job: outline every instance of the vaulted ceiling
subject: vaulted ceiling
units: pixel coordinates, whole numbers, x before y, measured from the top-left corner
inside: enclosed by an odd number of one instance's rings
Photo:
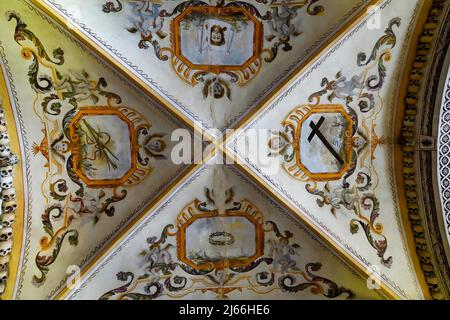
[[[0,184],[3,194],[0,236],[0,287],[3,299],[422,299],[449,297],[448,194],[448,114],[448,34],[449,0],[292,0],[218,1],[148,0],[20,0],[0,3],[0,91],[2,110],[0,117]],[[194,141],[183,152],[183,162],[174,160],[180,150],[178,131]]]

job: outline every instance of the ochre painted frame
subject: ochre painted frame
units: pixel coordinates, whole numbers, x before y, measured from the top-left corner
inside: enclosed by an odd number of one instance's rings
[[[117,109],[109,107],[83,107],[78,110],[80,110],[72,120],[69,125],[69,130],[72,142],[71,143],[71,149],[73,156],[73,166],[74,170],[87,186],[95,188],[104,187],[115,187],[123,185],[133,174],[137,169],[137,154],[139,150],[139,147],[135,130],[133,123],[122,113]],[[112,115],[118,117],[127,124],[129,131],[129,135],[131,150],[131,166],[121,179],[106,179],[92,180],[88,178],[78,166],[80,153],[77,145],[78,137],[76,133],[76,124],[86,116],[91,116],[94,115]]]
[[[341,105],[321,105],[312,108],[303,118],[299,120],[297,125],[296,132],[296,146],[295,150],[296,156],[296,165],[308,176],[312,179],[316,181],[327,181],[336,180],[340,179],[351,166],[352,156],[352,133],[353,121]],[[301,159],[300,149],[301,133],[302,125],[310,116],[320,113],[339,113],[348,121],[349,125],[346,131],[344,144],[345,146],[345,152],[346,160],[345,164],[338,173],[313,173],[302,164]]]
[[[171,21],[171,41],[174,48],[174,54],[186,65],[193,70],[198,70],[207,71],[218,74],[228,71],[244,70],[251,65],[254,61],[258,59],[262,51],[263,33],[262,23],[251,14],[244,8],[205,6],[200,7],[189,7]],[[202,14],[220,17],[221,16],[229,16],[238,13],[243,13],[248,19],[254,23],[253,39],[254,43],[253,48],[253,55],[243,64],[239,66],[227,65],[216,66],[212,65],[203,65],[193,64],[188,58],[184,57],[181,51],[181,45],[180,24],[183,20],[183,19],[191,14],[196,12]]]
[[[223,215],[216,211],[211,212],[203,212],[200,214],[194,214],[187,220],[183,224],[179,225],[179,228],[177,232],[177,251],[178,259],[184,263],[197,270],[202,270],[232,268],[241,268],[249,266],[254,261],[263,255],[264,251],[264,232],[262,223],[244,211],[225,211]],[[196,264],[187,257],[186,248],[186,230],[197,220],[207,218],[222,217],[244,217],[255,226],[255,253],[251,256],[245,259],[227,259],[201,264]]]

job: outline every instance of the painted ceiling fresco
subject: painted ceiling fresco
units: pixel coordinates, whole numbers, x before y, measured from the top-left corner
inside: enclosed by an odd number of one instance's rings
[[[396,1],[326,0],[187,1],[134,0],[20,0],[0,3],[0,50],[2,111],[0,115],[0,183],[5,211],[0,220],[6,231],[0,231],[0,283],[4,265],[17,266],[6,286],[5,296],[17,299],[101,299],[105,300],[200,299],[423,299],[424,291],[412,260],[400,214],[393,161],[394,108],[402,69],[423,0]],[[238,123],[241,129],[229,136],[224,147],[210,144],[205,163],[175,165],[171,156],[176,146],[170,135],[177,128],[186,128],[191,134],[197,125],[222,130]],[[240,162],[221,166],[215,163],[221,154]],[[11,146],[4,147],[3,124],[7,119]],[[78,267],[82,269],[78,284],[73,286],[71,277]],[[10,248],[12,230],[20,243]],[[3,234],[9,246],[8,257],[4,247]],[[369,10],[374,3],[379,4],[379,11]]]
[[[0,22],[2,31],[9,39],[2,38],[2,66],[8,75],[8,80],[14,99],[13,103],[18,119],[18,130],[23,143],[26,171],[23,192],[27,193],[27,202],[25,228],[32,231],[26,237],[17,292],[17,298],[44,298],[58,288],[65,277],[67,266],[71,264],[84,264],[110,240],[111,236],[147,207],[160,191],[183,172],[184,167],[175,165],[170,161],[171,131],[181,126],[120,78],[108,67],[73,41],[63,32],[26,3],[20,1],[7,5],[8,11]]]
[[[204,167],[193,175],[183,186],[180,191],[168,199],[106,258],[81,286],[70,295],[70,299],[169,299],[173,298],[196,299],[307,299],[379,299],[375,291],[367,288],[365,279],[360,278],[341,262],[320,242],[315,239],[290,215],[257,189],[234,168],[216,165]]]
[[[402,3],[387,0],[381,7],[381,27],[369,31],[366,24],[371,22],[366,19],[342,37],[337,46],[324,53],[269,106],[247,125],[246,129],[264,129],[268,131],[266,147],[247,152],[244,141],[250,137],[243,132],[230,145],[253,173],[261,177],[269,188],[276,189],[280,197],[290,202],[303,214],[305,219],[325,232],[332,239],[345,248],[366,265],[375,267],[377,271],[398,294],[407,297],[420,298],[420,292],[402,233],[392,162],[392,107],[396,98],[391,86],[399,77],[398,62],[404,58],[402,49],[409,37],[409,24],[417,9],[413,6],[406,11]],[[271,167],[262,165],[270,158],[277,158],[282,169],[281,173],[272,174]],[[342,61],[341,56],[350,57]]]
[[[47,4],[134,73],[150,87],[191,119],[206,128],[216,128],[221,130],[235,122],[259,102],[294,69],[328,38],[336,27],[342,24],[368,1],[354,0],[339,0],[339,6],[334,6],[335,0],[245,1],[225,1],[221,0],[203,1],[159,1],[148,0],[144,1],[124,0],[114,1],[100,0],[84,1],[81,6],[79,0],[45,0]]]

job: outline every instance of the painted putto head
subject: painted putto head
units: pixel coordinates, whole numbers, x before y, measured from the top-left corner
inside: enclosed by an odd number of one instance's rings
[[[225,32],[227,29],[227,27],[222,27],[219,25],[214,25],[211,27],[210,36],[210,44],[214,46],[221,46],[225,44]]]

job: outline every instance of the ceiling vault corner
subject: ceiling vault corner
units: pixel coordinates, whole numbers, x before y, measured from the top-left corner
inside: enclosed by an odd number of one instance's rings
[[[122,230],[118,233],[115,236],[105,247],[100,250],[94,258],[81,268],[81,273],[76,276],[81,276],[81,283],[90,272],[94,271],[98,263],[114,250],[116,245],[122,241],[146,218],[165,201],[168,196],[174,192],[190,177],[202,167],[202,165],[192,165],[187,171],[169,186],[156,198],[137,216]],[[65,299],[72,289],[65,285],[50,298],[60,300]],[[207,158],[211,157],[213,153],[212,153],[207,156]],[[70,276],[69,279],[65,281],[70,281]]]
[[[69,33],[84,45],[110,64],[123,76],[154,100],[161,105],[180,121],[189,127],[198,135],[211,141],[215,138],[209,136],[208,132],[204,132],[201,127],[197,125],[178,109],[174,107],[160,94],[150,87],[139,77],[133,73],[126,67],[98,44],[90,39],[69,20],[66,19],[52,9],[45,1],[39,0],[30,0],[34,5],[65,29]]]
[[[397,293],[384,283],[384,280],[366,266],[358,261],[344,249],[307,218],[303,215],[305,214],[297,208],[284,198],[284,197],[273,191],[272,187],[263,179],[256,174],[244,163],[234,156],[231,156],[237,168],[246,176],[258,186],[264,190],[274,198],[278,200],[292,215],[299,218],[308,228],[311,232],[327,244],[346,263],[365,279],[376,279],[381,282],[379,283],[380,287],[376,290],[389,299],[400,300],[401,298]],[[224,152],[225,155],[230,158],[230,152]]]
[[[254,119],[281,94],[291,85],[296,78],[307,70],[314,62],[318,60],[323,53],[329,50],[339,42],[349,30],[353,29],[357,25],[365,18],[375,13],[369,10],[383,2],[383,0],[370,0],[347,21],[338,29],[318,48],[311,53],[305,61],[300,64],[285,78],[276,86],[273,89],[264,99],[242,118],[232,127],[235,131],[225,137],[227,141],[231,141],[237,132],[244,127]]]

